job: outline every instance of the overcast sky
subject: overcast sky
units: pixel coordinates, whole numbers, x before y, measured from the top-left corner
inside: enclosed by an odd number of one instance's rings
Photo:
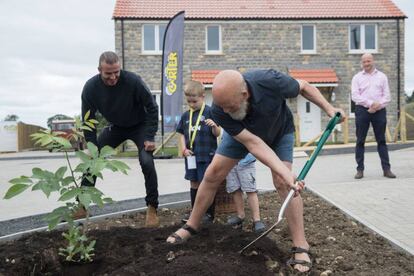
[[[56,114],[63,114],[71,116],[80,114],[80,94],[85,81],[97,73],[97,60],[100,53],[106,50],[114,50],[114,22],[112,16],[115,0],[0,0],[0,33],[1,37],[0,52],[0,120],[4,119],[8,114],[16,114],[24,123],[46,126],[47,119]],[[406,73],[406,91],[414,91],[414,9],[413,0],[393,0],[409,18],[406,22],[406,53],[405,57]]]

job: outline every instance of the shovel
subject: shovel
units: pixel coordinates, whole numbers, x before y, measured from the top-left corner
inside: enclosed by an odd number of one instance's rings
[[[298,181],[304,180],[304,179],[315,160],[320,151],[333,130],[335,126],[339,121],[341,116],[339,111],[329,122],[318,143],[316,148],[311,155],[305,164],[297,178]],[[268,235],[282,220],[286,209],[289,204],[295,193],[295,189],[291,189],[283,203],[279,213],[277,222],[274,224],[267,230],[239,251],[240,255],[241,254],[259,240]]]

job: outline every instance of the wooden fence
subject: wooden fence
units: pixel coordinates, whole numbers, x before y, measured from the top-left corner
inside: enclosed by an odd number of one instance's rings
[[[394,142],[394,143],[399,141],[405,143],[410,139],[414,139],[412,134],[414,131],[414,114],[409,114],[403,106],[400,113],[400,117],[395,128],[394,129],[394,133],[392,134],[387,124],[386,133],[386,138],[387,142]],[[323,131],[316,136],[312,139],[302,145],[300,139],[300,118],[296,113],[295,118],[295,147],[305,147],[310,146],[316,143],[323,133]],[[347,116],[341,124],[341,128],[343,136],[343,144],[349,144],[349,124]]]
[[[34,125],[27,124],[20,122],[19,121],[17,130],[18,136],[17,134],[18,144],[18,151],[29,150],[36,149],[40,147],[36,145],[35,145],[33,140],[31,139],[30,135],[39,131],[43,129],[42,127]]]

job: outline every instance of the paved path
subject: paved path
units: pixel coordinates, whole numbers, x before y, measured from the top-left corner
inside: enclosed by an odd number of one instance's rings
[[[366,164],[365,177],[360,180],[354,180],[355,168],[355,163],[353,154],[324,155],[317,158],[306,179],[307,187],[348,214],[408,252],[414,255],[414,217],[411,213],[414,207],[414,147],[390,152],[392,171],[397,174],[398,179],[387,179],[382,176],[378,154],[374,152],[366,153]],[[99,188],[106,194],[119,201],[145,197],[145,193],[143,177],[136,159],[123,159],[132,169],[128,176],[108,172],[104,174],[104,181],[99,181]],[[57,206],[54,196],[48,200],[40,193],[24,193],[21,197],[10,200],[0,200],[0,223],[11,219],[48,212]],[[8,187],[7,181],[14,177],[24,174],[30,175],[32,167],[36,166],[55,170],[65,164],[63,159],[37,158],[33,156],[27,159],[18,158],[4,159],[4,155],[0,155],[0,195],[4,194]],[[172,159],[170,160],[156,160],[159,182],[159,191],[161,195],[184,192],[189,191],[188,183],[183,178],[184,168],[182,159]],[[270,172],[262,164],[257,163],[257,173],[258,189],[263,190],[273,190]],[[298,174],[307,159],[297,153],[294,162],[294,169]]]

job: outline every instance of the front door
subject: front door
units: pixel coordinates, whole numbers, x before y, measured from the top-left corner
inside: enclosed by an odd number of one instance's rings
[[[299,95],[297,99],[298,107],[298,112],[300,123],[300,142],[306,142],[311,140],[321,133],[321,112],[320,108],[303,97],[303,96]]]

